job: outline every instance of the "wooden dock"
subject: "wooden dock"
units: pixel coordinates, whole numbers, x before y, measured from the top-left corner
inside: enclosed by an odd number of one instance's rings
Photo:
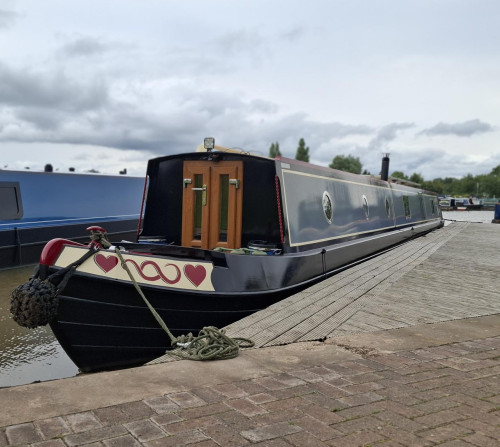
[[[454,320],[500,313],[500,225],[463,223],[456,222],[394,248],[380,255],[337,274],[301,292],[232,324],[226,328],[228,336],[251,338],[257,348],[307,341],[321,340],[364,332],[371,332],[450,320]],[[167,355],[150,363],[155,363],[174,360]]]

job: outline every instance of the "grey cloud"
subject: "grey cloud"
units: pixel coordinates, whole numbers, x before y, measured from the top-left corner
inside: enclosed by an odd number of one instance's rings
[[[67,57],[87,57],[101,54],[106,52],[110,50],[110,45],[103,42],[96,38],[80,36],[71,40],[63,45],[58,52],[60,56]]]
[[[396,138],[399,131],[405,130],[415,126],[413,123],[393,123],[386,125],[379,129],[376,135],[370,142],[368,146],[370,150],[378,151],[387,150],[388,143],[392,141]]]
[[[490,132],[495,129],[490,124],[483,122],[478,119],[474,119],[460,123],[455,123],[453,124],[441,122],[430,128],[420,132],[420,134],[428,135],[432,136],[437,135],[455,135],[461,137],[469,137],[475,134]]]
[[[41,72],[36,72],[24,69],[12,70],[4,64],[0,64],[0,102],[11,107],[37,107],[71,111],[87,110],[101,107],[107,101],[107,88],[101,80],[92,80],[87,82],[77,81],[68,77],[61,72],[48,74]]]
[[[16,12],[8,10],[2,9],[0,9],[0,29],[9,27],[10,26],[19,18],[20,14]]]

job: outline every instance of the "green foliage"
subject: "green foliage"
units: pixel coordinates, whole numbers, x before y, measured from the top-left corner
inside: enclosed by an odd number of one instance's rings
[[[410,176],[409,180],[412,182],[416,183],[421,184],[424,182],[424,178],[418,173],[414,173]]]
[[[269,157],[271,158],[275,158],[282,155],[279,148],[279,144],[277,141],[276,143],[272,143],[269,150]]]
[[[303,138],[302,137],[299,141],[299,146],[298,146],[295,158],[297,160],[308,162],[309,162],[309,147],[305,147],[305,142]]]
[[[409,178],[401,171],[394,171],[391,175],[391,177],[407,180],[409,180]]]
[[[351,155],[346,156],[338,155],[333,158],[332,162],[329,166],[330,168],[353,173],[358,174],[362,173],[362,165],[359,157],[355,157]]]

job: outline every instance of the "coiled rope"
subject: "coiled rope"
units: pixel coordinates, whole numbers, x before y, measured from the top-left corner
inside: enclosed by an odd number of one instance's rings
[[[170,339],[171,345],[174,349],[168,351],[167,353],[181,358],[193,360],[218,360],[229,359],[237,357],[240,349],[253,347],[254,343],[252,340],[238,337],[232,338],[226,335],[224,329],[219,329],[212,326],[204,327],[196,337],[191,333],[177,337],[173,335],[161,317],[148,300],[127,265],[118,247],[115,247],[115,251],[120,261],[122,267],[127,273],[137,291],[159,324],[166,333]],[[92,231],[91,236],[92,240],[103,247],[108,248],[112,247],[111,243],[108,241],[105,233],[98,231]]]

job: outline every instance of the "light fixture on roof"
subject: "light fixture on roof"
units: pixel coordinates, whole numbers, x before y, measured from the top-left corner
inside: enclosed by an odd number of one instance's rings
[[[212,137],[207,137],[205,138],[204,139],[204,148],[205,148],[207,152],[211,152],[215,147],[215,139]]]

